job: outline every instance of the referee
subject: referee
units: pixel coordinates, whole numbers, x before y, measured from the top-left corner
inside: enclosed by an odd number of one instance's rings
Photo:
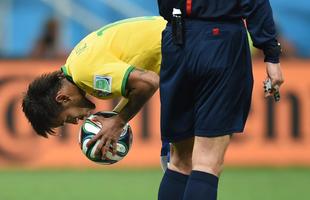
[[[266,96],[275,96],[279,100],[278,92],[283,80],[279,59],[281,48],[276,38],[276,32],[270,4],[268,0],[158,0],[160,14],[169,22],[162,34],[162,62],[160,74],[161,122],[161,137],[163,142],[171,144],[170,162],[161,182],[158,196],[158,200],[213,200],[217,199],[218,181],[223,165],[224,157],[232,135],[243,131],[250,107],[253,83],[251,60],[247,35],[248,29],[255,47],[262,50],[265,56],[264,61],[266,65],[266,82],[270,84],[270,89],[266,91]]]

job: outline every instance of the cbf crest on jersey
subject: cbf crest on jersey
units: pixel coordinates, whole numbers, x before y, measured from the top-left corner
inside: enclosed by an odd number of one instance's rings
[[[96,90],[97,96],[102,97],[107,96],[111,94],[112,79],[113,78],[109,76],[95,75],[94,78],[94,89]]]

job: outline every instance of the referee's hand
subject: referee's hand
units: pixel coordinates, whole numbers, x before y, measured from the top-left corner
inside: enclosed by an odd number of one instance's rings
[[[266,62],[267,79],[268,77],[271,81],[273,91],[272,89],[271,91],[266,93],[265,96],[266,97],[274,95],[274,92],[279,92],[280,86],[282,85],[284,81],[281,68],[280,63],[274,63]]]

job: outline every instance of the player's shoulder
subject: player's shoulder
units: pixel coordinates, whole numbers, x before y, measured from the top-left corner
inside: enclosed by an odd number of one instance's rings
[[[143,17],[138,17],[123,19],[107,25],[101,28],[98,32],[99,34],[100,32],[100,30],[105,30],[113,28],[117,29],[119,27],[136,26],[142,26],[146,24],[165,24],[167,23],[165,19],[163,17],[159,16],[141,16]]]
[[[145,23],[160,24],[166,24],[167,22],[163,17],[159,16],[146,16],[142,17],[132,18],[135,19],[136,21],[140,21],[143,23],[141,24]]]

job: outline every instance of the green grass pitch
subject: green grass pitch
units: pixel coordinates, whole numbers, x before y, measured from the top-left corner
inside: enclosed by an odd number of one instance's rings
[[[162,174],[160,170],[151,169],[113,170],[106,170],[106,166],[104,170],[72,170],[68,169],[64,170],[39,170],[35,171],[13,170],[0,170],[0,200],[96,200],[100,199],[113,200],[156,200],[158,187]],[[259,168],[227,168],[222,175],[218,197],[219,200],[290,200],[292,199],[305,200],[310,200],[310,169],[298,168],[285,169]]]

